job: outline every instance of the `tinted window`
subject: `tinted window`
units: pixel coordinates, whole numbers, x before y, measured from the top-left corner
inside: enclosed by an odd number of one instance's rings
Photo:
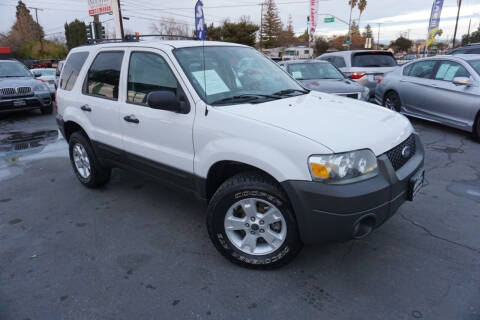
[[[60,89],[71,91],[73,87],[80,72],[88,56],[88,52],[77,52],[71,54],[68,58],[63,68],[62,75],[60,81]]]
[[[341,68],[346,67],[346,64],[344,58],[340,57],[333,57],[333,64],[339,68]]]
[[[422,61],[409,65],[404,71],[404,75],[421,78],[426,78],[431,79],[433,76],[433,72],[437,61],[433,60],[425,60],[427,61]]]
[[[84,93],[111,99],[118,99],[119,81],[122,61],[124,53],[122,52],[102,52],[97,55],[88,72],[84,89]]]
[[[454,78],[459,77],[470,77],[470,75],[468,71],[460,64],[455,62],[449,61],[442,61],[439,66],[436,74],[435,77],[436,80],[450,81],[451,82]]]
[[[352,67],[391,67],[397,66],[397,64],[391,53],[385,52],[363,52],[354,54],[352,61]]]
[[[476,72],[480,75],[480,60],[475,60],[473,61],[469,61],[469,64],[474,68]]]
[[[177,81],[165,60],[161,56],[151,53],[146,53],[134,52],[131,56],[129,66],[127,93],[127,101],[130,102],[142,104],[146,104],[148,94],[153,91],[163,91],[165,90],[174,92],[176,95],[178,85]]]
[[[300,80],[328,79],[344,79],[344,75],[336,68],[332,64],[328,63],[297,63],[288,65],[288,71],[295,79]]]

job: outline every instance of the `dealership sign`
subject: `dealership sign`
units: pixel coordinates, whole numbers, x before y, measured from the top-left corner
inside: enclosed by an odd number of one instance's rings
[[[309,32],[310,38],[310,42],[313,42],[316,29],[317,25],[318,10],[319,4],[319,0],[310,0],[310,28]]]
[[[113,12],[112,7],[112,0],[88,0],[88,3],[89,15],[99,15]]]

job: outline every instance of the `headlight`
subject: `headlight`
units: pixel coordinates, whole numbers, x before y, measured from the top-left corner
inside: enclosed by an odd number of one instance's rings
[[[33,90],[36,91],[49,91],[49,89],[47,85],[45,83],[41,82],[39,83],[38,83],[34,86]]]
[[[312,155],[308,160],[309,169],[313,180],[327,183],[338,184],[342,184],[351,183],[371,178],[378,175],[377,160],[374,154],[371,150],[365,149],[345,153],[325,155]]]
[[[365,99],[369,97],[370,91],[368,87],[364,87],[364,89],[362,93],[362,97]]]

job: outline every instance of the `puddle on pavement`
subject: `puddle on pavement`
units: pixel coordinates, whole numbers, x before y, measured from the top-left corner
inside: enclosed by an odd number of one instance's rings
[[[17,131],[13,132],[0,133],[0,180],[5,180],[23,173],[24,169],[28,167],[31,161],[48,158],[63,157],[68,157],[68,146],[57,130],[44,130],[32,132],[21,132]]]
[[[447,190],[452,193],[458,196],[472,200],[480,203],[480,177],[477,180],[457,182],[448,185]]]

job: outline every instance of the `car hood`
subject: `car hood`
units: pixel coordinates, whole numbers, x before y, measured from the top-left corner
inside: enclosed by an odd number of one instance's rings
[[[393,148],[408,138],[412,134],[413,129],[408,119],[402,115],[376,105],[356,100],[318,92],[312,92],[305,95],[257,104],[246,104],[218,107],[227,112],[280,128],[305,137],[323,145],[337,153],[361,149],[370,149],[378,156]]]
[[[0,88],[9,88],[14,87],[29,86],[33,86],[39,82],[39,81],[32,77],[28,77],[8,78],[1,78],[0,76]]]
[[[300,83],[305,87],[311,90],[319,91],[329,93],[346,93],[361,92],[363,91],[363,87],[357,83],[348,80],[328,79],[320,79],[316,80],[301,80]]]

